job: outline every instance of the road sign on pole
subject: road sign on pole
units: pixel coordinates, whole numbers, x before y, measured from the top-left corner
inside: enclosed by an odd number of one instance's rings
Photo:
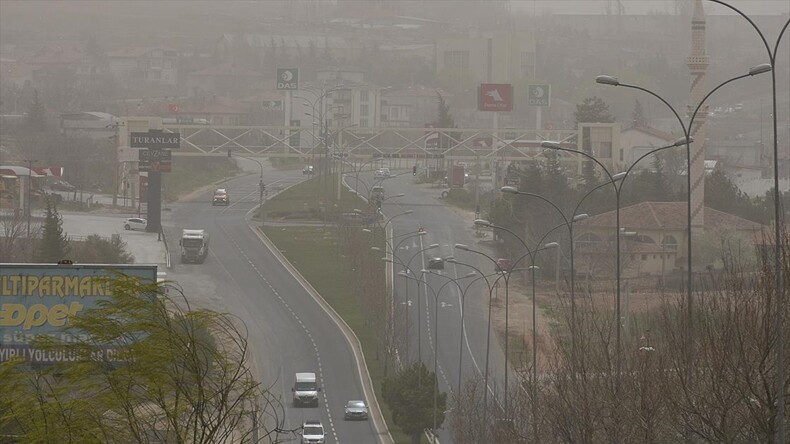
[[[299,72],[298,68],[277,68],[277,79],[276,90],[298,90],[299,88],[298,82],[299,78]]]
[[[533,106],[544,106],[542,107],[550,106],[550,85],[529,85],[528,90],[528,105]]]

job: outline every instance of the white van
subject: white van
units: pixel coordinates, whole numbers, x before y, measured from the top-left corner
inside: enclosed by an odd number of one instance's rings
[[[322,390],[317,385],[315,373],[296,373],[294,387],[292,388],[293,398],[293,406],[296,407],[303,405],[318,407],[318,393]]]

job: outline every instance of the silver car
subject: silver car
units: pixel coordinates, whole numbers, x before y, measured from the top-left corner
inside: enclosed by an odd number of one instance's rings
[[[361,419],[363,420],[368,418],[368,409],[364,401],[358,400],[352,400],[348,401],[345,407],[345,415],[344,417],[346,420]]]
[[[125,230],[134,230],[145,231],[147,226],[147,220],[140,218],[129,218],[124,221],[124,226],[123,224]]]

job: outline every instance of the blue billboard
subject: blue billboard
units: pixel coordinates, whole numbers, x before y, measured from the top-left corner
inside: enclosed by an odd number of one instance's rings
[[[54,335],[66,343],[75,340],[63,329],[69,325],[69,318],[78,315],[88,309],[97,307],[98,302],[112,296],[112,281],[120,273],[137,278],[144,284],[156,283],[157,269],[156,265],[107,265],[101,264],[79,265],[29,264],[0,264],[0,362],[19,357],[35,363],[58,362],[69,360],[64,354],[36,349],[31,343],[38,335]]]

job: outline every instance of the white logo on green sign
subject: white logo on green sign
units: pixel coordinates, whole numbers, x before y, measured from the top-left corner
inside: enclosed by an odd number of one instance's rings
[[[299,74],[297,68],[277,68],[277,81],[276,90],[298,90],[298,78]]]
[[[533,106],[550,106],[550,85],[529,85],[528,90],[528,105]]]

